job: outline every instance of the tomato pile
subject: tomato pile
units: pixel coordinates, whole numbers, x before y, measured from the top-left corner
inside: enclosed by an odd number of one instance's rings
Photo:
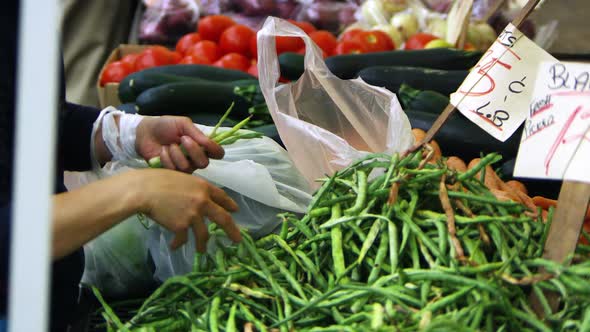
[[[247,72],[257,77],[257,48],[256,31],[244,25],[239,24],[229,17],[222,15],[211,15],[203,18],[198,22],[196,32],[187,34],[179,39],[173,51],[163,46],[150,46],[138,54],[131,54],[107,65],[100,78],[100,84],[117,83],[131,73],[150,67],[177,64],[193,64],[210,65]],[[317,30],[310,22],[288,20],[300,28],[322,49],[324,57],[335,55],[387,51],[393,50],[397,47],[392,40],[386,33],[377,30],[371,31],[351,30],[337,38],[333,33],[323,30]],[[287,52],[305,54],[305,45],[302,39],[297,37],[276,37],[276,48],[279,55]]]

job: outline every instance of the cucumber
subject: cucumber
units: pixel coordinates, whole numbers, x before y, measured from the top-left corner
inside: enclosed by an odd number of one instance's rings
[[[365,68],[359,72],[359,76],[367,83],[375,86],[384,87],[396,94],[403,83],[407,84],[419,90],[432,90],[440,93],[444,95],[449,95],[457,90],[469,73],[465,70],[455,70],[451,71],[414,67],[381,66]]]
[[[414,88],[406,84],[402,84],[397,94],[398,97],[404,109],[408,109],[425,112],[436,114],[440,114],[446,107],[449,103],[449,98],[435,91],[427,90],[422,91]]]
[[[141,76],[127,80],[123,80],[119,85],[119,99],[124,103],[129,103],[134,102],[137,97],[144,91],[148,89],[170,83],[202,81],[200,78],[154,73],[143,73]]]
[[[303,74],[304,70],[304,56],[296,53],[287,52],[282,54],[278,57],[280,69],[281,76],[289,80],[296,80]]]
[[[473,67],[480,59],[483,53],[478,51],[468,51],[444,48],[436,49],[412,50],[398,50],[394,51],[362,54],[341,55],[329,57],[325,60],[326,64],[332,73],[342,79],[349,79],[357,77],[360,71],[368,67],[381,66],[411,66],[447,70],[467,70]]]
[[[236,118],[243,118],[249,115],[248,111],[250,107],[264,103],[264,98],[260,90],[257,80],[245,80],[229,82],[220,82],[201,80],[200,81],[188,82],[171,83],[151,88],[141,93],[136,100],[139,114],[148,115],[184,115],[198,113],[224,114],[233,101],[235,104],[231,114]],[[243,97],[235,94],[234,89],[237,87],[252,87],[255,91],[253,101],[249,101]]]
[[[515,157],[517,153],[520,141],[522,131],[522,127],[510,138],[505,143],[495,139],[469,120],[463,118],[459,111],[455,111],[437,133],[434,138],[439,144],[444,155],[449,156],[455,155],[461,158],[467,162],[474,158],[480,157],[481,153],[499,152],[506,160]],[[418,128],[427,131],[438,117],[438,115],[430,113],[411,110],[404,111],[410,120],[412,128]]]
[[[247,80],[256,78],[244,72],[236,70],[222,68],[206,65],[197,65],[184,64],[180,65],[171,65],[148,68],[141,71],[130,74],[121,81],[119,85],[118,92],[120,100],[124,103],[133,101],[140,95],[135,93],[132,87],[136,85],[145,86],[144,81],[157,82],[157,78],[161,79],[161,84],[170,83],[174,81],[180,81],[183,79],[178,77],[204,79],[223,82],[228,81]]]

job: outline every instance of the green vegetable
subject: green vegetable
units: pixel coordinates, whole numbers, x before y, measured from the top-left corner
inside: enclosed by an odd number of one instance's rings
[[[402,84],[399,89],[397,95],[404,109],[406,109],[436,114],[440,114],[446,108],[449,103],[449,98],[446,96],[435,91],[427,90],[422,91],[414,88],[406,84]]]
[[[590,325],[590,262],[587,251],[579,249],[578,258],[570,267],[540,258],[548,225],[526,216],[524,207],[514,203],[501,203],[489,193],[472,171],[459,173],[446,169],[444,163],[426,164],[424,151],[419,150],[402,157],[374,154],[356,162],[326,179],[315,195],[307,213],[301,217],[288,213],[279,215],[283,223],[280,234],[269,234],[255,241],[244,229],[242,243],[228,246],[221,245],[213,257],[204,256],[195,272],[169,279],[146,300],[124,327],[134,329],[153,327],[157,330],[168,328],[236,331],[248,323],[261,332],[277,328],[283,331],[560,331],[573,331]],[[531,290],[537,294],[546,289],[568,295],[561,298],[563,304],[558,313],[549,313],[544,321],[537,318],[530,308],[528,297]],[[464,249],[465,257],[457,257],[457,244],[451,238],[447,223],[449,207],[454,215],[457,241]],[[480,169],[499,160],[498,154],[481,157]],[[115,313],[103,300],[107,323],[117,322]],[[442,185],[458,185],[465,190],[448,190],[448,196],[435,191]],[[389,201],[389,188],[396,185],[399,193],[394,201]],[[481,239],[480,226],[485,228],[491,240],[488,244]],[[456,207],[457,199],[470,209],[468,214]],[[214,238],[225,236],[218,229],[211,229]],[[545,268],[545,274],[536,274],[539,267]]]

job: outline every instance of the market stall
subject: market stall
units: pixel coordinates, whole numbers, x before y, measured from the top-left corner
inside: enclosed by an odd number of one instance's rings
[[[79,331],[449,331],[590,331],[589,182],[582,165],[588,162],[587,65],[562,62],[542,49],[549,49],[557,26],[552,22],[539,25],[527,18],[539,1],[510,10],[511,1],[429,1],[295,2],[285,1],[216,1],[197,5],[191,1],[151,1],[137,13],[137,44],[121,45],[107,59],[96,82],[102,108],[112,106],[131,114],[188,116],[208,136],[226,148],[225,158],[193,173],[225,189],[241,208],[234,218],[242,230],[243,242],[233,244],[213,222],[209,226],[210,237],[205,254],[195,253],[196,241],[191,235],[186,246],[174,251],[169,248],[173,234],[142,215],[134,216],[87,244]],[[110,162],[98,173],[70,174],[69,189],[134,168],[163,167],[157,159]]]

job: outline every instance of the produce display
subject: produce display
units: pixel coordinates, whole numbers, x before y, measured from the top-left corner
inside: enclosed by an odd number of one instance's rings
[[[234,245],[214,223],[210,223],[208,253],[195,253],[193,271],[187,274],[171,271],[157,289],[142,298],[120,302],[103,298],[98,288],[92,287],[103,320],[94,328],[111,331],[450,331],[590,331],[590,207],[571,263],[555,262],[542,258],[557,202],[556,198],[561,182],[532,179],[513,180],[513,168],[521,138],[521,128],[505,142],[499,142],[459,112],[454,112],[429,142],[416,150],[399,154],[372,153],[317,181],[321,184],[304,214],[282,213],[271,219],[282,223],[280,229],[265,235],[242,229],[243,241]],[[447,19],[451,1],[367,0],[326,1],[206,0],[195,4],[188,0],[152,1],[141,28],[143,42],[150,43],[140,53],[127,55],[105,65],[98,85],[115,84],[123,111],[147,115],[182,115],[202,125],[216,126],[209,137],[221,146],[268,135],[282,144],[258,82],[257,30],[267,15],[282,17],[305,32],[321,50],[328,70],[342,80],[359,79],[394,93],[410,123],[415,140],[420,142],[449,102],[449,95],[455,92],[507,23],[507,13],[485,16],[493,1],[475,1],[463,48],[447,43],[447,29],[455,24]],[[299,37],[275,37],[281,83],[298,80],[304,72],[305,43]],[[556,312],[551,309],[549,293],[559,296],[561,302]],[[527,20],[521,29],[532,39],[536,30]],[[163,167],[158,156],[148,161],[149,168]],[[185,257],[185,271],[191,267],[192,251]],[[149,18],[159,7],[163,14]]]
[[[133,311],[130,321],[122,322],[96,289],[95,294],[105,307],[102,313],[109,330],[164,331],[396,331],[587,331],[590,327],[590,263],[587,259],[590,247],[580,243],[572,265],[566,266],[540,258],[552,219],[553,208],[550,201],[541,198],[531,199],[519,183],[501,181],[490,166],[502,159],[494,153],[473,160],[467,164],[458,157],[442,157],[437,143],[433,141],[415,152],[404,155],[369,154],[328,178],[320,179],[324,185],[315,193],[306,215],[283,214],[281,231],[255,240],[243,231],[243,241],[237,245],[227,245],[222,231],[211,225],[212,239],[220,244],[214,255],[196,255],[193,273],[170,278]],[[553,291],[561,296],[562,304],[556,313],[552,314],[543,291]],[[534,314],[529,301],[531,292],[538,297],[546,316],[543,321]],[[414,130],[418,140],[425,132]]]

